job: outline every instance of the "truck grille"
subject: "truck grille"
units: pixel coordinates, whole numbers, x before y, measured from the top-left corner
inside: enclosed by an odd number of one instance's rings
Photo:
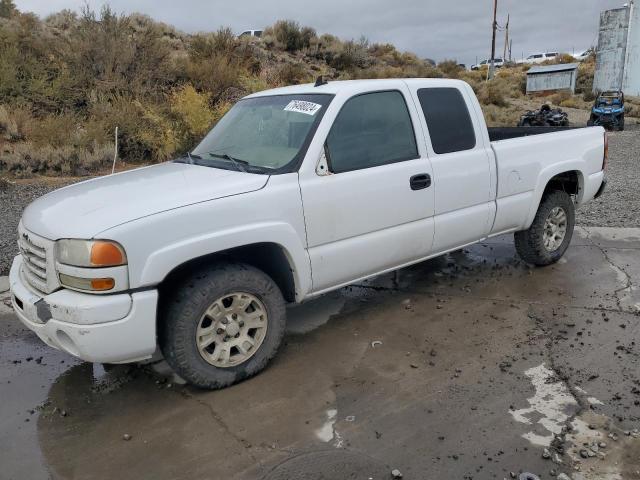
[[[41,293],[48,294],[59,288],[59,283],[55,274],[53,251],[54,242],[50,240],[38,236],[28,231],[20,223],[19,228],[18,245],[23,261],[22,274],[27,283],[36,290]]]

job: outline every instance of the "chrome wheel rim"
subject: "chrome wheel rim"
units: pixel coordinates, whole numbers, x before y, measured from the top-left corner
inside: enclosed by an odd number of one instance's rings
[[[549,214],[545,222],[544,228],[543,239],[544,246],[547,251],[552,252],[558,249],[562,244],[565,238],[567,229],[567,216],[565,210],[561,207],[554,207]]]
[[[257,352],[265,337],[268,325],[268,318],[265,306],[256,296],[243,292],[233,292],[216,299],[207,309],[200,319],[196,332],[196,342],[199,353],[206,362],[216,367],[225,368],[236,366],[248,360]]]

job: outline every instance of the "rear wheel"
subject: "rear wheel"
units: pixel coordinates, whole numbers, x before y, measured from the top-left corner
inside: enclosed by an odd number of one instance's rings
[[[242,264],[220,264],[187,278],[169,301],[160,325],[160,346],[167,362],[176,372],[190,383],[201,388],[216,389],[232,385],[261,371],[276,353],[283,337],[286,319],[284,299],[277,285],[265,273],[251,266]]]
[[[521,258],[528,263],[540,266],[548,265],[556,262],[563,256],[571,241],[575,223],[575,209],[573,201],[570,195],[563,191],[553,191],[543,197],[531,227],[527,230],[518,232],[514,234],[516,250]]]

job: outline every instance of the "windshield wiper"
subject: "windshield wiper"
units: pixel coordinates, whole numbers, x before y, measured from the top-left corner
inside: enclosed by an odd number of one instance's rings
[[[190,152],[186,152],[186,157],[182,157],[178,159],[174,160],[174,162],[179,163],[187,163],[192,165],[195,164],[194,159],[200,160],[203,158],[202,157],[196,154],[191,154]]]
[[[219,154],[208,152],[208,155],[226,160],[231,161],[238,170],[244,173],[248,173],[244,166],[251,166],[251,164],[244,160],[238,159],[229,155],[225,153],[223,154]]]

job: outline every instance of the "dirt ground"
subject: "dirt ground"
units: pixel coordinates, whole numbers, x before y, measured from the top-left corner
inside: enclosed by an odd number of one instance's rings
[[[530,472],[546,480],[564,472],[574,479],[609,480],[640,478],[640,321],[640,229],[578,228],[572,246],[558,265],[532,269],[518,260],[510,237],[500,238],[351,287],[290,309],[289,330],[283,348],[269,368],[257,377],[222,391],[204,392],[183,385],[162,365],[104,367],[83,363],[42,345],[35,335],[21,327],[8,307],[0,305],[0,479],[28,479],[390,479],[395,468],[407,479],[504,479]]]

